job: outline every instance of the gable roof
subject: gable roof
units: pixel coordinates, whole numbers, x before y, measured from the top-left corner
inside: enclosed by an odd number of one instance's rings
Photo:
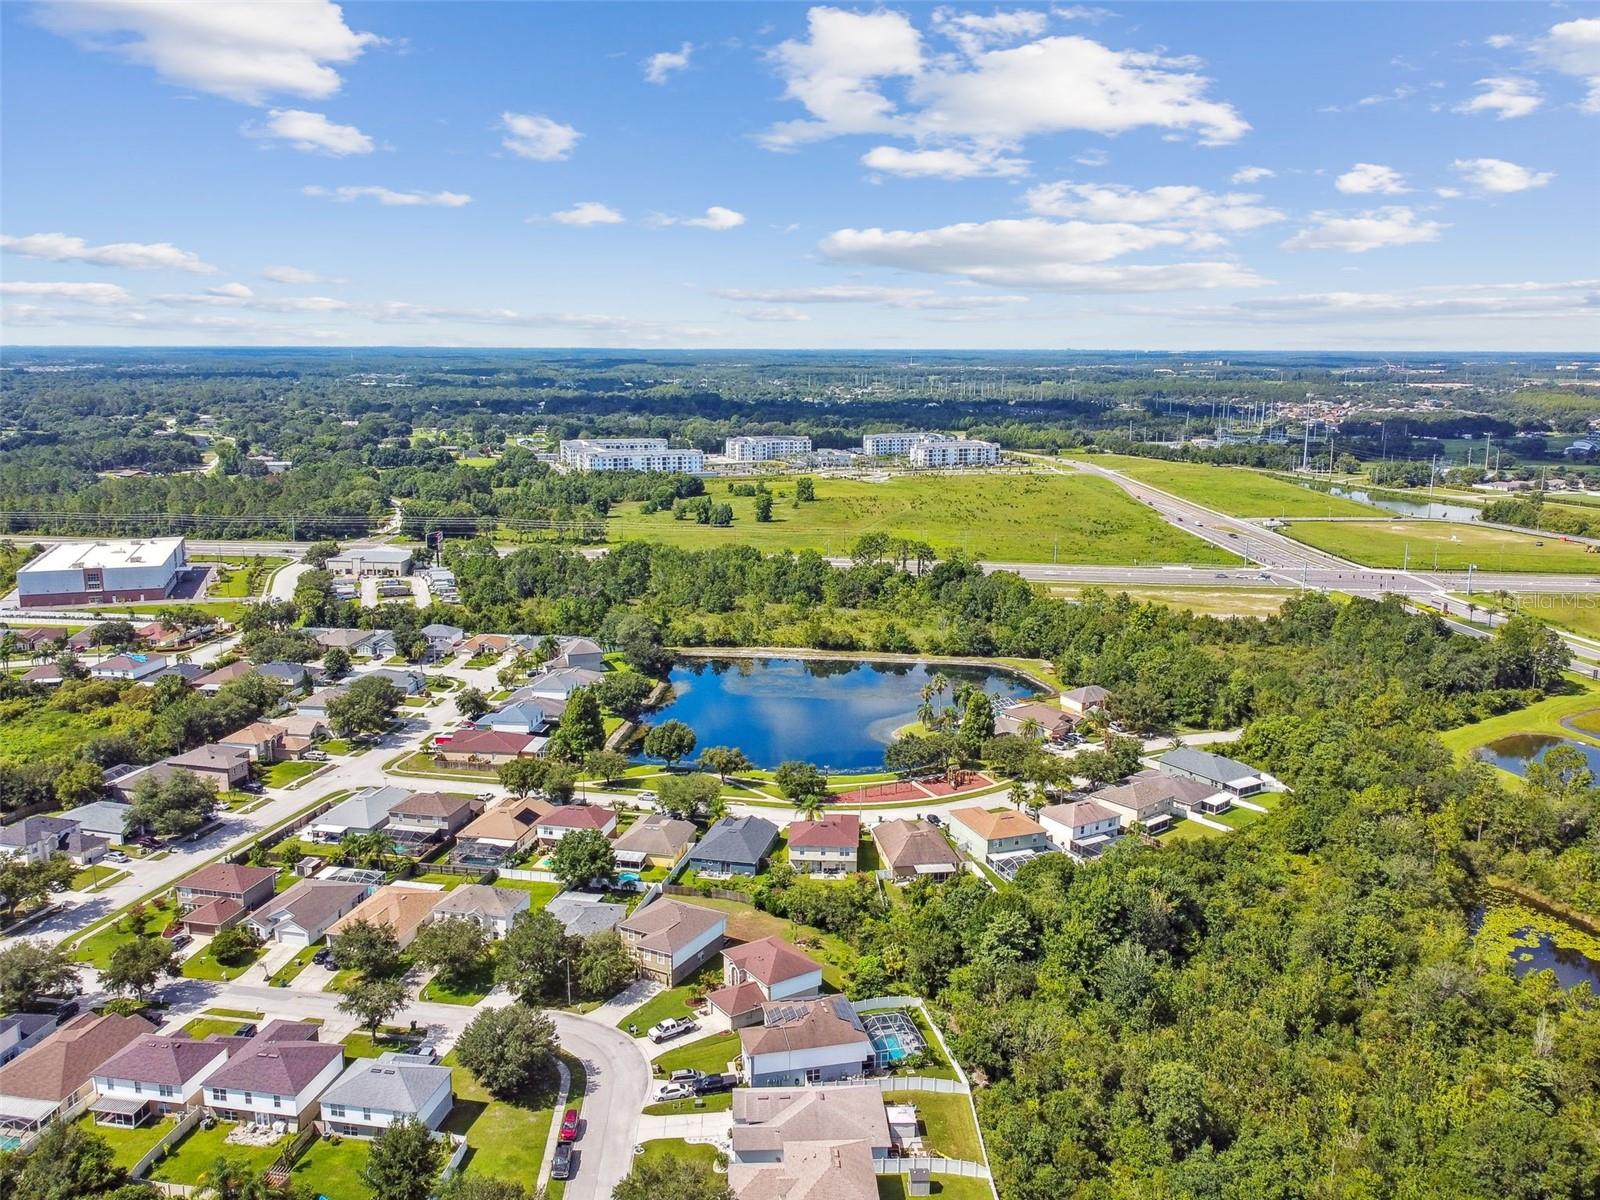
[[[760,982],[769,986],[812,973],[820,969],[819,964],[798,949],[775,935],[723,949],[724,959]]]
[[[170,1036],[151,1035],[137,1038],[98,1065],[92,1073],[100,1077],[182,1087],[205,1067],[228,1052],[223,1043],[196,1040],[188,1035]]]
[[[411,793],[389,810],[391,816],[432,817],[448,818],[466,809],[471,809],[474,803],[469,797],[452,795],[436,791]]]
[[[276,869],[218,862],[210,864],[181,879],[177,885],[181,889],[186,889],[242,895],[266,880],[274,878],[277,874]]]
[[[871,827],[871,833],[885,862],[892,868],[898,870],[914,869],[919,866],[947,865],[953,869],[960,869],[961,857],[942,835],[924,820],[895,819],[879,822]]]
[[[1261,773],[1247,764],[1219,755],[1187,747],[1181,747],[1165,753],[1157,760],[1161,766],[1189,773],[1222,783],[1230,783],[1259,777]]]
[[[720,912],[669,899],[660,899],[639,910],[616,924],[619,930],[640,935],[639,948],[671,954],[719,925],[726,926],[726,915]]]
[[[352,1063],[320,1097],[322,1105],[334,1104],[399,1113],[415,1114],[451,1077],[451,1067],[423,1063],[414,1056],[386,1052],[375,1059],[360,1059]]]
[[[851,849],[858,846],[860,839],[860,818],[856,813],[825,813],[816,820],[801,819],[791,822],[788,828],[788,842],[790,849]]]
[[[843,996],[827,996],[814,999],[773,1001],[762,1005],[763,1023],[739,1031],[745,1055],[766,1054],[849,1046],[865,1043],[870,1047],[870,1040],[852,1005]]]
[[[543,910],[563,923],[566,934],[570,937],[587,937],[597,933],[613,929],[627,914],[626,905],[606,902],[601,897],[585,893],[564,893],[551,900]]]
[[[1073,689],[1063,693],[1063,699],[1074,701],[1081,704],[1105,703],[1110,697],[1110,692],[1102,686],[1090,684]]]
[[[313,820],[313,826],[325,826],[370,829],[379,827],[387,820],[393,808],[411,794],[408,789],[390,785],[370,787],[352,795]]]
[[[964,807],[950,811],[949,816],[951,820],[959,822],[987,841],[1005,838],[1044,834],[1044,830],[1037,822],[1021,813],[1011,809],[1004,809],[992,811],[977,807]]]
[[[96,1067],[138,1037],[155,1033],[156,1026],[142,1017],[83,1013],[63,1025],[32,1048],[0,1069],[0,1096],[14,1096],[54,1102],[63,1100],[88,1079]]]
[[[1050,821],[1069,828],[1077,828],[1094,822],[1108,820],[1120,820],[1119,814],[1103,805],[1090,800],[1081,800],[1073,802],[1048,806],[1040,812],[1040,821]]]
[[[232,897],[216,897],[198,906],[184,914],[181,919],[185,923],[193,923],[197,925],[220,925],[246,911],[243,905]]]
[[[252,1039],[207,1079],[207,1088],[223,1088],[286,1096],[296,1095],[333,1061],[342,1061],[344,1052],[340,1044],[309,1041],[280,1040],[258,1036]]]
[[[242,764],[247,764],[249,760],[248,753],[244,749],[212,743],[200,746],[183,754],[169,757],[160,761],[170,766],[191,769],[232,770]]]
[[[550,724],[560,713],[552,713],[546,706],[531,701],[507,703],[477,719],[480,726],[500,725],[514,725],[530,729],[538,729]]]
[[[509,921],[532,905],[530,892],[521,889],[499,888],[483,884],[469,884],[450,890],[432,909],[430,916],[435,919],[456,916],[481,916]]]
[[[72,832],[76,827],[73,822],[56,817],[46,816],[32,816],[0,827],[0,846],[25,847],[44,839],[61,837]]]
[[[690,854],[695,861],[746,863],[757,866],[777,839],[778,831],[776,825],[759,816],[723,817],[712,826]]]
[[[404,937],[412,932],[428,917],[444,896],[444,892],[389,884],[381,888],[354,909],[342,917],[329,928],[329,933],[335,936],[343,932],[356,922],[364,920],[373,924],[389,926],[399,937]]]
[[[1128,778],[1121,784],[1095,792],[1095,800],[1103,804],[1116,805],[1136,814],[1141,814],[1175,801],[1190,804],[1207,798],[1215,793],[1214,786],[1197,780],[1156,771],[1145,771]]]
[[[219,668],[199,677],[195,682],[197,686],[221,685],[251,673],[255,670],[254,664],[241,660],[223,667]]]
[[[613,850],[652,855],[676,855],[695,838],[696,828],[691,822],[659,812],[652,812],[638,820],[613,842]]]

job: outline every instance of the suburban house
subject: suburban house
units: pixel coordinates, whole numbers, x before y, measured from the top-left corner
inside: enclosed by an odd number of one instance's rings
[[[180,678],[191,687],[195,687],[201,679],[209,673],[207,668],[195,663],[176,662],[170,664],[164,669],[149,677],[149,681],[153,683],[168,677],[175,676]]]
[[[214,694],[227,684],[255,672],[255,666],[247,661],[240,660],[214,670],[200,676],[191,683],[194,688],[204,694]]]
[[[1057,848],[1080,860],[1097,856],[1105,850],[1121,835],[1121,818],[1118,812],[1093,800],[1081,800],[1074,802],[1048,806],[1040,812],[1039,819],[1051,841]]]
[[[595,934],[612,930],[628,914],[626,905],[606,902],[602,896],[579,892],[565,892],[549,901],[543,910],[562,922],[566,936],[586,938]]]
[[[525,649],[531,647],[538,640],[529,635],[486,634],[475,635],[464,642],[461,649],[471,657],[487,654],[499,656],[512,649]]]
[[[962,871],[961,858],[939,830],[923,820],[895,819],[882,821],[871,827],[871,834],[878,848],[881,863],[897,881],[909,880],[923,875],[946,878]]]
[[[659,812],[652,812],[638,819],[612,843],[617,865],[637,870],[652,868],[670,869],[683,857],[695,839],[696,828],[691,822]]]
[[[308,668],[300,663],[281,661],[275,661],[259,666],[255,671],[263,677],[284,685],[290,691],[296,691],[308,685],[312,677]]]
[[[398,844],[419,845],[442,840],[454,834],[472,820],[479,811],[479,804],[470,798],[438,792],[421,792],[410,794],[389,809],[387,830]]]
[[[383,631],[360,629],[335,628],[314,631],[315,640],[325,651],[337,648],[343,650],[352,657],[376,657],[381,649],[385,656],[393,651],[392,640],[387,647],[374,646],[376,635]]]
[[[763,817],[730,817],[721,818],[713,825],[688,854],[689,864],[699,873],[710,875],[755,875],[778,838],[777,826]]]
[[[948,829],[956,844],[978,861],[992,865],[995,859],[1022,852],[1045,852],[1054,849],[1042,825],[1023,814],[1008,808],[986,809],[973,806],[954,809],[949,814]]]
[[[881,1090],[870,1086],[844,1086],[817,1089],[741,1088],[733,1092],[728,1183],[736,1197],[793,1200],[878,1200],[876,1167],[891,1154],[893,1138]]]
[[[788,826],[789,865],[797,872],[817,876],[834,876],[854,873],[857,869],[860,840],[860,817],[853,813],[827,813],[814,820],[796,820]]]
[[[574,669],[602,672],[605,666],[604,651],[596,641],[582,637],[572,637],[558,639],[558,654],[545,665],[546,671]]]
[[[557,722],[564,704],[546,699],[542,701],[531,697],[525,701],[509,703],[478,718],[474,723],[475,727],[501,733],[524,735],[547,734]]]
[[[488,809],[459,831],[451,861],[473,865],[498,866],[529,848],[535,840],[538,821],[554,807],[548,802],[532,798],[510,800]]]
[[[1170,824],[1180,803],[1186,809],[1214,794],[1213,788],[1190,779],[1167,775],[1157,771],[1145,771],[1131,777],[1118,785],[1101,789],[1093,795],[1094,801],[1118,813],[1124,825],[1139,823],[1148,831],[1156,833]]]
[[[91,677],[99,679],[124,680],[142,680],[166,668],[168,660],[163,656],[140,654],[119,654],[90,666],[88,670]]]
[[[595,831],[608,836],[617,824],[615,810],[601,805],[573,804],[554,807],[538,820],[535,837],[542,843],[551,846],[557,845],[568,833],[587,830]]]
[[[270,1028],[248,1041],[209,1077],[203,1090],[204,1104],[218,1119],[266,1125],[282,1122],[292,1129],[305,1129],[318,1115],[318,1098],[342,1074],[344,1051],[339,1044],[275,1037]]]
[[[1182,747],[1165,753],[1156,761],[1160,769],[1170,774],[1191,779],[1210,786],[1233,797],[1249,796],[1264,789],[1268,784],[1262,773],[1246,764],[1215,754],[1187,747]]]
[[[393,667],[380,667],[363,674],[361,678],[374,677],[385,679],[401,693],[403,697],[411,697],[420,695],[427,691],[427,679],[423,671],[416,669]]]
[[[218,862],[207,865],[179,881],[176,890],[180,906],[188,911],[216,900],[231,900],[243,909],[252,909],[273,897],[277,871],[273,868]]]
[[[428,642],[429,652],[432,657],[444,657],[454,652],[461,644],[465,636],[465,631],[458,627],[440,623],[432,623],[421,628],[419,632]]]
[[[160,761],[171,767],[186,770],[204,779],[209,779],[221,790],[229,790],[236,784],[244,782],[249,778],[250,755],[244,749],[212,743],[200,746],[183,754],[172,756]]]
[[[455,918],[466,918],[474,921],[494,939],[504,938],[516,916],[530,908],[531,896],[527,890],[495,887],[481,884],[468,884],[449,890],[428,915],[429,922]]]
[[[154,1034],[156,1027],[141,1016],[98,1015],[87,1011],[65,1023],[0,1069],[0,1135],[16,1136],[44,1125],[74,1100],[90,1094],[94,1069],[139,1037]]]
[[[1105,709],[1110,699],[1110,692],[1105,688],[1098,685],[1087,685],[1062,693],[1061,698],[1062,709],[1081,717],[1092,711]]]
[[[591,686],[603,677],[602,672],[596,669],[576,667],[547,670],[532,679],[525,687],[530,695],[565,700],[576,688]]]
[[[403,1118],[414,1118],[431,1130],[437,1130],[454,1106],[451,1068],[439,1065],[432,1056],[388,1051],[373,1059],[356,1059],[320,1097],[322,1132],[341,1136],[369,1138],[379,1135],[391,1124]]]
[[[63,681],[60,668],[54,661],[35,666],[27,670],[21,677],[22,683],[37,684],[44,686],[57,686]]]
[[[0,1018],[0,1066],[8,1063],[33,1046],[56,1028],[56,1018],[50,1014],[15,1013]]]
[[[201,1090],[207,1079],[227,1061],[232,1046],[224,1039],[197,1040],[187,1035],[170,1036],[150,1035],[137,1038],[97,1066],[92,1076],[98,1097],[91,1107],[97,1124],[135,1128],[150,1118],[179,1113],[199,1102]]]
[[[52,647],[63,641],[70,641],[67,629],[63,627],[47,626],[14,627],[9,632],[31,652],[37,652]],[[87,636],[84,646],[92,644],[92,630],[85,630]]]
[[[355,793],[315,819],[305,832],[308,840],[321,843],[337,843],[348,835],[360,835],[383,829],[389,822],[392,809],[412,794],[408,789],[391,785],[369,787]]]
[[[853,1006],[842,996],[828,996],[811,999],[790,999],[762,1004],[760,1022],[740,1029],[741,1073],[750,1087],[795,1087],[863,1076],[874,1057],[872,1042]]]
[[[68,834],[61,844],[61,852],[65,854],[71,862],[81,867],[89,866],[104,857],[110,846],[110,839],[86,833],[80,829]]]
[[[328,928],[327,935],[331,941],[359,921],[388,926],[394,933],[399,946],[403,948],[408,945],[446,893],[439,890],[390,884],[380,888]]]
[[[466,728],[435,739],[434,754],[448,764],[500,764],[521,757],[535,757],[541,752],[547,739],[518,733],[504,733],[491,730]]]
[[[329,705],[347,691],[349,684],[337,684],[313,692],[296,704],[296,714],[302,718],[312,718],[327,723]]]
[[[246,921],[263,940],[299,947],[309,946],[322,939],[333,924],[360,904],[374,892],[374,886],[361,883],[314,879],[306,879],[298,882],[250,915]]]
[[[275,717],[273,723],[284,730],[287,738],[303,738],[309,742],[328,737],[329,729],[325,718],[317,715],[296,715]]]
[[[273,763],[288,756],[285,746],[286,734],[281,727],[270,723],[257,721],[219,739],[217,745],[244,749],[252,762]]]
[[[723,913],[670,899],[659,899],[618,922],[616,927],[638,963],[642,974],[668,986],[675,986],[691,976],[721,948],[725,939],[727,919]]]
[[[1001,708],[995,713],[995,730],[997,734],[1011,734],[1058,742],[1065,741],[1073,731],[1078,718],[1060,709],[1040,702],[1024,702]]]
[[[768,1001],[819,996],[823,980],[821,966],[795,947],[778,937],[773,936],[723,949],[724,986],[708,994],[707,1001],[730,1019],[731,1027],[737,1029],[762,1019],[762,1005]]]
[[[62,852],[65,839],[77,829],[76,825],[63,817],[45,816],[31,816],[0,827],[0,860],[16,858],[29,863],[47,862],[55,853]]]

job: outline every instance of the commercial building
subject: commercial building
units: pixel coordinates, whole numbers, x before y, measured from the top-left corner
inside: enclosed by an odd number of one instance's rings
[[[55,545],[18,571],[17,582],[20,605],[25,608],[94,603],[162,600],[168,597],[188,564],[185,540],[179,537],[138,540],[101,541]]]
[[[412,556],[410,551],[395,546],[376,546],[349,549],[329,559],[327,563],[327,571],[337,575],[391,577],[409,575],[412,565]]]
[[[695,449],[671,449],[665,438],[624,438],[620,439],[585,439],[565,440],[560,443],[558,461],[571,468],[587,471],[613,470],[700,473],[704,471],[704,453]]]
[[[812,449],[811,439],[807,436],[749,435],[726,439],[723,456],[735,462],[759,462],[800,458],[810,453]]]
[[[920,468],[946,468],[996,465],[999,460],[999,447],[996,443],[967,439],[940,439],[917,443],[909,449],[907,456],[912,466]]]

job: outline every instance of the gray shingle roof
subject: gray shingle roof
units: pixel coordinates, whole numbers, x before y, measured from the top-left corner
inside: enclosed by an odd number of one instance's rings
[[[690,854],[691,861],[745,863],[757,866],[777,839],[778,829],[773,823],[759,817],[746,816],[742,817],[725,817],[712,826]]]
[[[374,1060],[360,1060],[352,1064],[321,1096],[321,1103],[394,1112],[415,1114],[437,1091],[441,1082],[450,1079],[451,1069],[445,1066],[424,1064],[412,1056],[386,1052]]]
[[[604,902],[599,897],[580,894],[559,895],[546,905],[545,911],[563,923],[566,934],[573,937],[585,937],[614,928],[628,912],[625,905]]]
[[[1221,783],[1226,783],[1259,776],[1260,772],[1246,764],[1215,754],[1182,746],[1165,754],[1158,760],[1161,765]]]

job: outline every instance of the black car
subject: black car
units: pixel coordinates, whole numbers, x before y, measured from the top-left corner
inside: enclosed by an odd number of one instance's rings
[[[70,998],[55,1000],[40,1000],[32,1003],[27,1007],[32,1011],[39,1014],[54,1016],[57,1025],[62,1024],[78,1012],[78,1000]]]
[[[695,1093],[702,1096],[731,1091],[737,1084],[737,1076],[722,1074],[708,1074],[700,1077],[694,1084]]]
[[[566,1180],[571,1176],[573,1157],[573,1146],[568,1143],[559,1143],[556,1149],[550,1172],[550,1178],[557,1180]]]

